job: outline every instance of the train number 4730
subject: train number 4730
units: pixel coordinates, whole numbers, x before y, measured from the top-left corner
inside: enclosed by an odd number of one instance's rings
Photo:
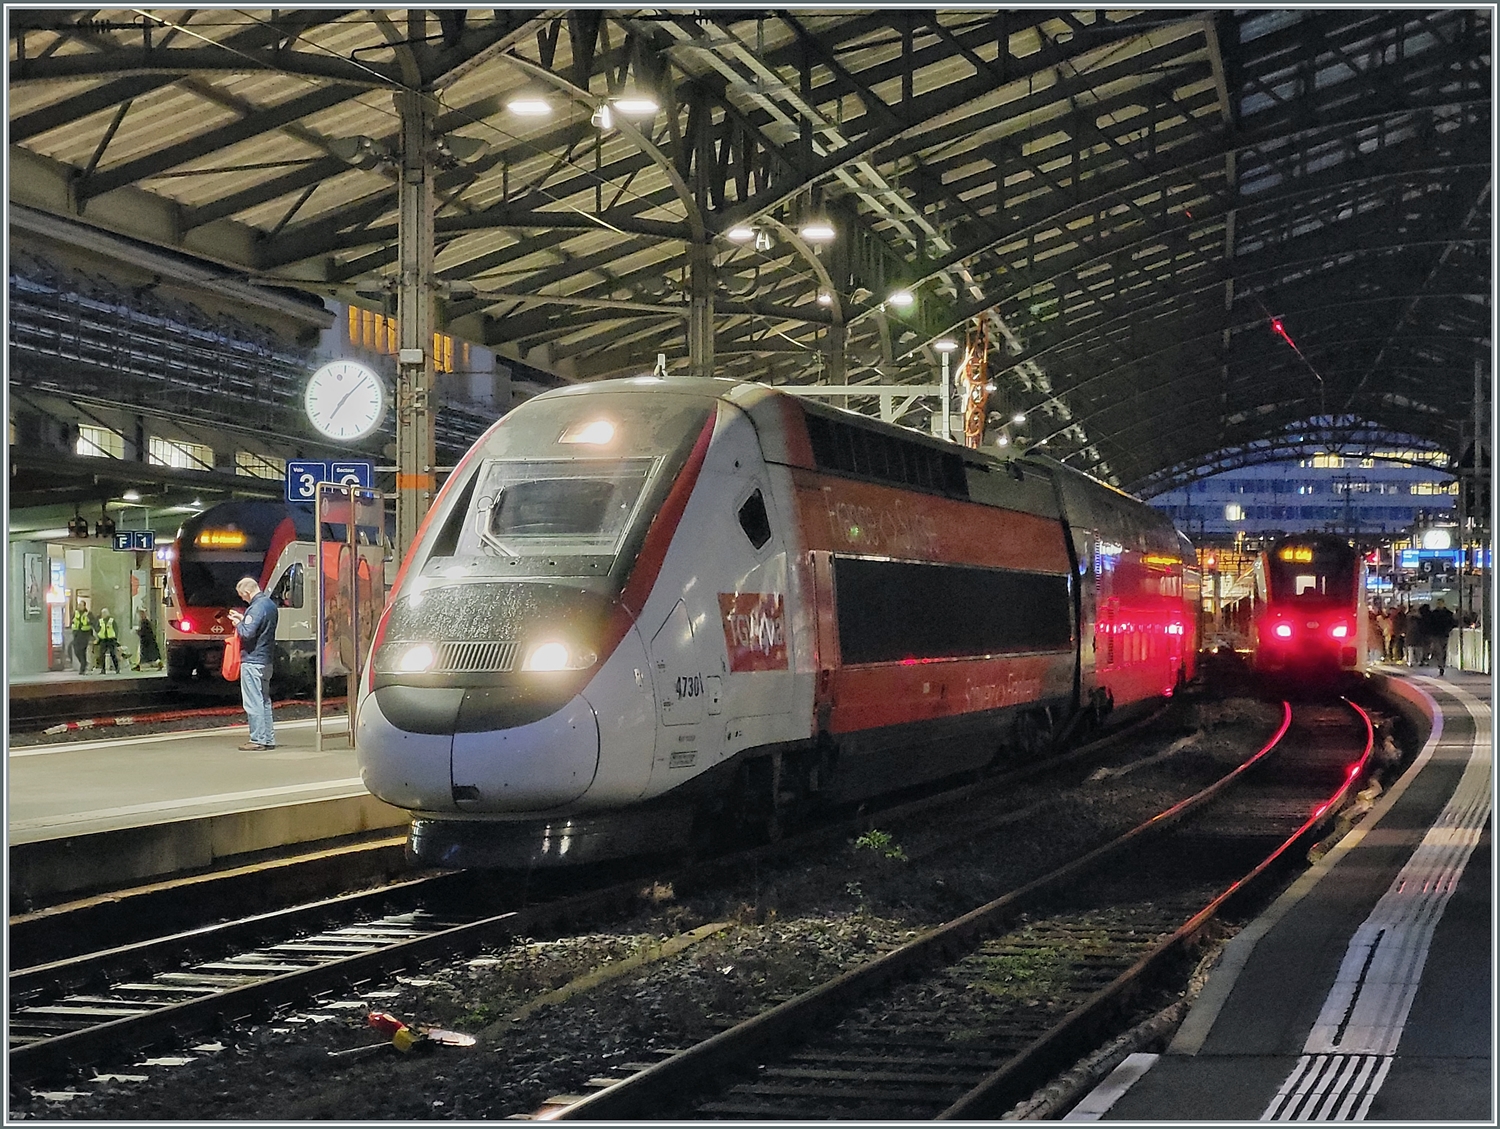
[[[689,676],[678,677],[675,684],[677,698],[682,699],[700,696],[704,693],[702,674],[696,674]]]

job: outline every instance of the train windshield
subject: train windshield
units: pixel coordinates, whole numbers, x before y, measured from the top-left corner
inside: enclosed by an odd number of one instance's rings
[[[1276,601],[1297,601],[1311,603],[1348,600],[1352,598],[1355,579],[1355,556],[1350,550],[1341,552],[1304,546],[1284,546],[1271,556],[1268,578],[1271,598]]]
[[[239,580],[248,575],[259,576],[261,567],[261,558],[251,554],[236,554],[230,559],[207,560],[188,557],[180,561],[182,585],[181,602],[188,607],[209,607],[234,606],[241,603],[235,589]]]
[[[655,389],[570,393],[535,399],[516,408],[485,437],[468,471],[435,521],[424,562],[447,576],[465,575],[602,577],[633,559],[650,521],[709,419],[713,403],[711,397]]]
[[[619,460],[549,461],[491,461],[482,468],[476,494],[477,527],[483,543],[515,558],[533,551],[615,555],[638,505],[655,460],[647,458]]]

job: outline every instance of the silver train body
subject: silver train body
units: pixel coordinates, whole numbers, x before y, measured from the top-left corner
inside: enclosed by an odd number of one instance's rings
[[[375,796],[412,812],[411,853],[444,866],[549,866],[678,849],[727,827],[769,827],[790,815],[981,767],[1001,756],[1035,751],[1057,727],[1168,693],[1193,673],[1198,579],[1186,541],[1148,506],[1052,462],[994,459],[751,384],[637,378],[547,392],[510,412],[475,445],[448,479],[401,567],[360,689],[356,745],[363,782]]]

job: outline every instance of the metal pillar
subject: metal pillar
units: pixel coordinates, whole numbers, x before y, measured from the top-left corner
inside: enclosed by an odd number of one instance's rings
[[[402,558],[415,539],[416,532],[431,503],[435,490],[435,449],[433,407],[433,336],[432,277],[434,254],[433,168],[429,156],[433,129],[433,107],[428,97],[416,91],[402,91],[394,96],[402,123],[399,192],[398,384],[396,398],[396,552]]]
[[[833,385],[847,385],[846,351],[848,332],[847,327],[841,320],[829,326],[826,338],[825,362],[826,366],[826,383]]]
[[[950,351],[946,348],[941,351],[941,381],[942,389],[941,420],[941,438],[946,441],[951,441],[950,418],[951,392]]]
[[[1477,356],[1474,363],[1473,408],[1474,441],[1472,465],[1474,488],[1473,516],[1475,525],[1475,540],[1479,547],[1481,603],[1477,623],[1480,633],[1480,669],[1487,673],[1492,669],[1493,653],[1492,609],[1490,583],[1490,564],[1486,558],[1493,553],[1494,531],[1489,500],[1486,496],[1487,477],[1482,473],[1484,444],[1483,415],[1484,390],[1482,361]]]
[[[694,377],[711,377],[714,373],[715,358],[714,305],[714,273],[709,244],[694,242],[689,249],[689,277],[690,303],[688,337],[689,369]]]

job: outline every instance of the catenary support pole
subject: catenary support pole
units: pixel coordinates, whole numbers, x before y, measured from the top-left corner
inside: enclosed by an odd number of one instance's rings
[[[714,327],[714,276],[710,245],[694,242],[689,249],[689,276],[690,304],[688,330],[689,370],[694,377],[711,377],[714,373],[715,332]]]
[[[396,547],[398,558],[406,554],[435,493],[432,276],[434,253],[433,170],[430,153],[433,129],[433,105],[428,96],[416,91],[402,91],[394,96],[401,123],[398,238],[399,247],[398,312],[399,337],[396,430]]]

